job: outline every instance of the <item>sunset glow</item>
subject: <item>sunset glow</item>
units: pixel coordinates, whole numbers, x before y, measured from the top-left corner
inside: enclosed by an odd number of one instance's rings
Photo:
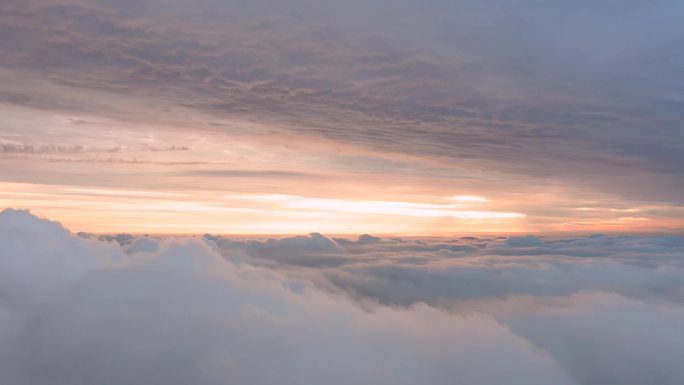
[[[0,0],[0,385],[684,385],[684,28],[684,0]]]
[[[204,4],[222,15],[242,15],[242,21],[203,20],[204,16],[167,24],[187,11],[182,1],[168,14],[118,18],[104,9],[127,16],[126,6],[103,5],[100,11],[77,0],[58,0],[53,9],[41,4],[1,5],[0,26],[23,37],[20,50],[7,46],[0,67],[0,204],[59,219],[81,232],[252,233],[275,234],[297,232],[444,234],[467,232],[662,232],[677,233],[684,227],[682,132],[676,103],[617,85],[628,83],[639,62],[602,49],[600,62],[587,55],[572,55],[554,44],[537,47],[550,62],[527,61],[504,52],[525,51],[527,43],[499,30],[491,32],[500,39],[474,46],[460,37],[431,40],[430,36],[453,33],[448,25],[467,25],[456,10],[414,9],[425,17],[414,27],[434,34],[411,34],[386,20],[355,28],[355,16],[332,20],[323,6],[310,20],[326,20],[334,31],[328,41],[320,36],[319,24],[284,21],[274,36],[266,26],[279,24],[279,13],[260,8],[247,12],[234,4]],[[655,80],[651,90],[662,87],[661,95],[678,95],[675,83]],[[95,29],[68,10],[104,22],[103,29]],[[114,44],[105,29],[112,27],[121,33],[123,45]],[[616,88],[587,93],[596,84],[611,84]],[[379,9],[368,5],[368,17],[380,17]],[[427,20],[447,16],[450,21],[433,25]],[[666,76],[669,68],[648,71]],[[564,40],[570,53],[578,45]],[[635,55],[647,46],[630,47]],[[543,83],[534,73],[549,76]],[[618,103],[611,95],[626,95]],[[550,88],[535,89],[541,82]]]

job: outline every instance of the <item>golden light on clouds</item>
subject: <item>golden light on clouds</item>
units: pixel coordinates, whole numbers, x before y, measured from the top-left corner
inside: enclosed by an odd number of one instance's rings
[[[12,205],[32,208],[37,214],[59,218],[74,229],[101,232],[123,231],[142,232],[183,233],[205,232],[289,234],[303,232],[325,231],[339,234],[368,232],[379,233],[416,233],[425,234],[464,231],[521,231],[521,222],[526,216],[520,213],[482,209],[480,202],[471,207],[471,203],[439,203],[321,198],[276,194],[213,195],[205,191],[181,192],[160,192],[139,190],[105,189],[14,184],[2,183],[3,191],[0,195],[0,205]],[[435,200],[450,201],[445,198],[435,196]]]
[[[332,199],[308,198],[296,196],[278,195],[256,195],[254,196],[240,196],[239,199],[269,202],[276,202],[281,203],[283,207],[291,209],[317,210],[323,212],[336,212],[356,214],[391,215],[413,217],[448,217],[466,219],[488,219],[521,218],[526,215],[519,213],[470,210],[464,210],[462,205],[388,201],[370,200],[354,200]]]
[[[400,234],[441,234],[501,232],[534,232],[673,231],[682,227],[683,209],[675,205],[642,203],[579,190],[572,185],[554,182],[542,183],[493,171],[475,171],[460,165],[448,165],[430,158],[395,152],[372,151],[367,148],[299,134],[280,137],[259,134],[225,135],[219,133],[142,125],[121,125],[106,119],[75,115],[67,119],[44,112],[17,110],[15,129],[0,139],[4,181],[0,178],[0,206],[27,208],[38,214],[58,219],[76,230],[100,232],[177,233],[248,233],[289,234],[306,232]],[[250,132],[268,132],[272,127],[236,121],[236,125],[246,124]],[[52,126],[55,130],[26,136],[34,126]],[[110,130],[122,137],[112,144]],[[93,129],[84,131],[81,124]]]
[[[476,202],[481,203],[490,201],[487,198],[478,196],[464,195],[460,195],[458,196],[453,196],[448,199],[450,199],[455,201],[464,202]]]
[[[647,40],[617,38],[645,22],[638,12],[617,12],[630,19],[627,25],[613,17],[587,26],[589,34],[605,37],[587,46],[582,35],[566,34],[530,44],[528,27],[548,26],[557,10],[565,22],[586,19],[585,10],[545,7],[538,12],[494,11],[519,6],[511,2],[462,6],[443,1],[433,8],[414,1],[396,9],[404,18],[387,17],[386,7],[360,2],[353,4],[306,7],[275,1],[274,7],[227,1],[187,2],[155,11],[161,3],[105,1],[96,6],[81,0],[0,3],[4,59],[0,63],[0,183],[8,187],[1,191],[3,206],[33,209],[90,231],[202,230],[280,232],[284,229],[387,232],[534,231],[580,230],[679,231],[684,227],[684,136],[681,127],[680,89],[679,50],[669,48],[654,56],[654,47],[676,47],[679,42],[676,1],[651,13],[667,17]],[[654,74],[635,87],[633,80],[644,73]],[[520,22],[519,34],[511,33],[509,22]],[[538,50],[536,55],[519,55],[533,46]],[[504,23],[490,23],[501,16]]]

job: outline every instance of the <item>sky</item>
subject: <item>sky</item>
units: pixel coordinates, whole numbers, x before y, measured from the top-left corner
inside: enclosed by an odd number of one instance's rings
[[[684,57],[682,48],[684,5],[681,1],[392,0],[357,1],[297,0],[87,0],[3,0],[0,9],[0,207],[28,208],[38,215],[58,219],[76,232],[288,234],[314,232],[436,235],[450,233],[680,232],[684,225]]]

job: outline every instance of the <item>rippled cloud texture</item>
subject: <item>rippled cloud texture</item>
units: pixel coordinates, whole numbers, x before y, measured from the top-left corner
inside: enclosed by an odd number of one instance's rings
[[[0,206],[30,208],[41,215],[59,219],[74,229],[99,232],[234,233],[288,234],[312,232],[432,235],[467,231],[500,232],[675,232],[684,228],[684,49],[684,2],[677,0],[544,0],[346,0],[2,0],[0,10]],[[457,202],[492,215],[474,224],[447,216],[392,216],[383,211],[373,217],[341,214],[339,205],[311,209],[274,206],[266,210],[248,210],[235,196],[258,198],[265,195],[285,195],[324,202],[381,200],[426,205],[445,205],[452,196],[484,196],[488,201]],[[517,220],[499,220],[501,213],[518,213]]]
[[[535,237],[435,239],[386,239],[365,235],[355,239],[332,239],[319,234],[268,240],[234,239],[210,236],[182,239],[72,234],[58,223],[38,218],[25,211],[7,210],[0,214],[0,382],[4,384],[283,384],[504,384],[683,384],[684,336],[678,331],[684,322],[683,237],[596,237],[546,240]]]

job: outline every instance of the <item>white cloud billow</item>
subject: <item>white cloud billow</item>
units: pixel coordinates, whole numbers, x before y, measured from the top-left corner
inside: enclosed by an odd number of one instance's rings
[[[511,384],[684,384],[684,369],[681,365],[684,337],[677,328],[684,323],[682,264],[684,245],[680,238],[602,237],[553,240],[527,238],[518,242],[505,239],[411,240],[362,237],[358,240],[330,239],[319,234],[269,241],[214,237],[179,239],[112,237],[125,245],[72,235],[59,224],[40,219],[25,211],[7,210],[0,214],[0,384],[262,384]]]

